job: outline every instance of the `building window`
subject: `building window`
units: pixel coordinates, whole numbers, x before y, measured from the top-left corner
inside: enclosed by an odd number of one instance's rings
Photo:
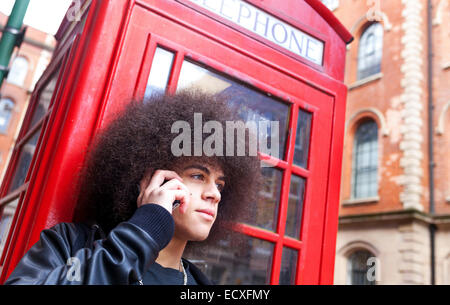
[[[339,0],[321,0],[321,2],[325,5],[332,11],[336,9],[339,5]]]
[[[374,23],[367,28],[363,33],[361,37],[359,45],[358,60],[358,80],[366,78],[370,76],[381,72],[381,65],[383,42],[383,26],[379,23]]]
[[[7,82],[23,87],[28,71],[29,64],[27,59],[23,57],[20,56],[15,58],[13,62],[10,70],[8,75]]]
[[[9,124],[11,119],[13,108],[14,110],[14,103],[11,99],[7,98],[2,98],[0,101],[0,133],[6,134],[8,129]]]
[[[378,190],[377,176],[378,162],[378,127],[376,122],[372,120],[368,120],[359,125],[355,135],[353,151],[352,182],[352,199],[376,197]]]
[[[372,271],[371,261],[370,259],[375,257],[372,253],[366,250],[358,250],[353,253],[349,256],[347,268],[348,276],[348,283],[351,285],[375,285],[375,275]]]

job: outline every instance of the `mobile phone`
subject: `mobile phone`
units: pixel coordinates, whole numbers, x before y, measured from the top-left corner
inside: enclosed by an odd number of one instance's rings
[[[175,200],[173,203],[172,209],[174,210],[175,209],[180,206],[181,203],[180,200]]]

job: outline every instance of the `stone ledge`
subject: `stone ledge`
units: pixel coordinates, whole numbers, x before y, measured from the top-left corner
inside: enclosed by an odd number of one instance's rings
[[[381,197],[377,196],[375,197],[364,198],[356,199],[350,199],[342,201],[342,205],[347,206],[357,205],[364,204],[375,203],[379,201]]]
[[[349,90],[352,90],[356,88],[360,87],[364,85],[382,78],[383,77],[383,73],[380,72],[380,73],[375,74],[365,78],[357,81],[350,85],[348,87]]]
[[[438,217],[433,217],[427,213],[422,212],[414,209],[408,209],[406,210],[400,210],[387,212],[373,213],[362,214],[341,216],[339,218],[339,224],[348,224],[368,222],[392,221],[407,220],[415,219],[416,220],[421,221],[427,224],[434,223],[439,224],[446,223],[450,223],[450,215],[442,215]]]

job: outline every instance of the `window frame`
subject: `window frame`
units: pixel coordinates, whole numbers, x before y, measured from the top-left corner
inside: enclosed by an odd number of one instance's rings
[[[377,121],[372,118],[366,118],[359,121],[355,129],[353,140],[353,144],[351,156],[352,156],[351,185],[351,200],[356,200],[360,199],[373,198],[378,196],[378,191],[379,183],[378,179],[379,165],[379,127]],[[372,148],[369,153],[369,170],[367,170],[371,172],[370,180],[375,179],[375,187],[376,191],[373,195],[370,191],[368,196],[361,196],[357,195],[359,192],[358,188],[361,184],[358,180],[358,171],[357,167],[359,159],[358,152],[359,147],[358,140],[358,134],[362,128],[366,124],[371,124],[377,129],[371,140],[371,144],[375,141],[375,149]],[[373,158],[374,153],[377,158]]]
[[[6,265],[11,258],[8,252],[12,251],[11,246],[19,233],[17,225],[23,221],[24,213],[27,208],[23,203],[25,199],[29,185],[29,181],[36,168],[39,164],[35,163],[39,159],[41,143],[46,136],[49,123],[54,117],[53,102],[59,98],[63,90],[60,86],[62,80],[70,70],[70,65],[73,60],[74,52],[79,41],[79,36],[76,36],[63,52],[58,54],[51,62],[35,86],[36,89],[31,97],[29,106],[26,113],[6,171],[0,189],[0,218],[5,207],[17,200],[17,204],[0,256],[0,270]],[[27,143],[40,129],[40,131],[33,155],[30,163],[23,184],[12,190],[9,189],[14,178],[21,152]],[[41,94],[48,84],[52,81],[52,77],[56,77],[56,82],[49,106],[45,114],[32,126],[30,126],[33,116],[38,105]]]
[[[363,80],[377,74],[381,72],[381,68],[383,55],[384,39],[384,30],[382,24],[378,22],[374,22],[365,27],[360,36],[358,48],[357,61],[357,81]],[[370,53],[366,52],[369,47],[373,47],[373,51]],[[370,45],[367,44],[370,43],[369,38],[373,36],[373,43]]]
[[[295,284],[300,284],[303,275],[300,270],[304,268],[304,254],[306,237],[310,229],[304,227],[308,223],[303,219],[309,215],[309,210],[312,205],[312,199],[311,195],[312,189],[310,163],[311,157],[308,157],[306,169],[293,163],[295,142],[300,109],[311,114],[311,121],[309,145],[309,156],[312,154],[312,139],[317,137],[317,130],[316,126],[319,110],[315,105],[291,96],[288,100],[280,91],[269,86],[264,82],[253,79],[249,82],[249,78],[240,71],[231,69],[205,56],[156,34],[148,35],[144,53],[134,90],[134,99],[140,99],[144,96],[156,49],[160,48],[175,53],[168,82],[166,88],[166,93],[172,94],[176,92],[181,70],[184,60],[197,64],[213,72],[262,92],[268,93],[273,97],[287,103],[291,103],[291,108],[288,118],[290,132],[286,142],[285,156],[280,156],[280,160],[262,154],[263,159],[282,172],[281,192],[279,200],[277,221],[275,231],[271,231],[251,225],[240,223],[232,224],[235,230],[249,237],[264,241],[274,243],[274,249],[271,269],[269,275],[271,284],[278,283],[281,273],[282,255],[283,249],[288,248],[297,251],[297,264],[295,268]],[[299,239],[285,235],[285,229],[287,216],[290,184],[292,174],[305,180],[301,218],[299,232]]]

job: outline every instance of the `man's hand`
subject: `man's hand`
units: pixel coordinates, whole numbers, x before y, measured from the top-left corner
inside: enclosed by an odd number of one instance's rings
[[[137,206],[138,208],[143,205],[152,203],[157,204],[162,206],[172,214],[173,201],[180,200],[180,206],[179,208],[181,213],[185,213],[189,204],[190,192],[188,188],[182,183],[182,179],[175,171],[163,170],[156,170],[151,178],[150,175],[146,175],[140,182],[140,193],[137,199]]]

